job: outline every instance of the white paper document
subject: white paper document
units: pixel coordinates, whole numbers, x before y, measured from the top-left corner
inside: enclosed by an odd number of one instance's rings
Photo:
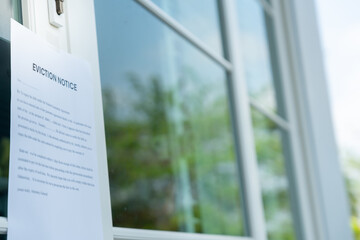
[[[9,192],[8,203],[8,240],[77,240],[81,239],[92,240],[99,240],[103,239],[99,190],[98,172],[94,123],[92,76],[89,65],[84,61],[63,52],[57,51],[29,30],[12,20],[11,27],[11,116],[10,145]]]

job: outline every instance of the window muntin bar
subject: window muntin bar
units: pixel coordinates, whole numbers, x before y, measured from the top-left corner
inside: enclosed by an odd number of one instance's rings
[[[277,54],[276,40],[274,34],[272,19],[258,2],[253,0],[239,0],[237,6],[240,41],[239,43],[242,47],[242,52],[244,68],[250,98],[263,108],[285,117],[282,99],[281,87]]]
[[[152,14],[171,28],[197,48],[213,60],[229,71],[231,71],[232,67],[231,63],[220,55],[211,49],[204,43],[195,36],[175,20],[153,3],[147,0],[134,0],[146,9]]]
[[[192,33],[197,37],[210,48],[216,51],[219,55],[223,55],[220,26],[219,16],[219,12],[217,0],[176,0],[172,1],[164,0],[151,0],[153,2],[173,18],[184,27]]]
[[[292,212],[292,205],[290,193],[290,186],[288,178],[287,167],[286,161],[290,161],[289,157],[286,153],[288,145],[288,133],[280,128],[270,119],[255,109],[252,109],[252,115],[257,157],[258,161],[265,215],[267,227],[267,231],[269,240],[295,240],[296,236],[293,213]]]

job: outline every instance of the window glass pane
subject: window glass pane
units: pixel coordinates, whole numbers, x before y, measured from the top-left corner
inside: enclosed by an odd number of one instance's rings
[[[283,101],[281,100],[280,81],[276,52],[275,40],[271,17],[266,14],[258,1],[252,0],[239,0],[237,6],[241,49],[243,57],[244,68],[250,97],[263,107],[271,111],[277,112],[284,117],[283,109],[281,105]]]
[[[286,133],[279,129],[274,122],[255,110],[252,110],[252,115],[254,130],[257,157],[258,161],[262,193],[264,207],[267,227],[268,236],[269,240],[291,240],[295,239],[295,232],[290,203],[289,183],[287,178],[286,167],[284,152],[285,147],[283,143],[287,142],[285,139]]]
[[[243,235],[244,227],[241,204],[240,187],[230,119],[225,71],[159,21],[133,1],[95,1],[104,110],[113,220],[114,226],[136,228],[230,235]]]
[[[172,17],[180,23],[202,41],[209,47],[218,53],[222,55],[223,54],[219,20],[218,7],[217,0],[158,0],[151,0],[156,4],[163,10]]]
[[[0,175],[0,216],[7,216],[7,197],[8,179],[9,157],[9,151],[10,141],[9,137],[10,133],[10,41],[9,43],[10,35],[10,19],[11,17],[19,21],[22,21],[19,14],[20,10],[20,0],[17,1],[3,0],[0,3],[0,104]]]
[[[13,18],[18,21],[21,22],[21,0],[1,0],[0,3],[0,38],[7,39],[5,40],[10,40],[10,18]]]
[[[7,210],[7,197],[8,177],[9,151],[10,141],[9,137],[10,133],[10,43],[7,41],[0,38],[0,85],[1,83],[0,92],[0,156],[0,216],[6,216]]]

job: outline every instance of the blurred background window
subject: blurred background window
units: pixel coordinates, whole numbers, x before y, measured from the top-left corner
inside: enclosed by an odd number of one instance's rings
[[[345,0],[340,2],[335,0],[316,0],[320,24],[320,32],[322,35],[324,59],[327,76],[329,81],[330,93],[335,130],[339,150],[339,154],[341,161],[346,182],[351,214],[351,224],[354,234],[355,240],[360,240],[360,112],[357,105],[360,101],[359,95],[360,91],[360,16],[359,12],[360,6],[360,2],[356,0]]]

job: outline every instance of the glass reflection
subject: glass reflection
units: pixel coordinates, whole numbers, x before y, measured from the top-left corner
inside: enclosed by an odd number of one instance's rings
[[[136,228],[230,235],[244,235],[239,180],[235,155],[228,103],[225,71],[178,36],[133,1],[117,1],[95,1],[105,122],[113,221],[114,226]]]
[[[151,0],[156,4],[163,10],[181,24],[187,29],[195,35],[207,45],[219,54],[223,55],[220,27],[218,8],[218,0],[170,0]]]
[[[292,215],[290,203],[289,184],[286,173],[286,167],[283,149],[283,143],[285,140],[285,133],[277,127],[275,123],[260,113],[253,109],[252,112],[257,157],[258,161],[260,178],[267,228],[268,236],[269,240],[291,240],[295,239],[294,224],[292,219]]]
[[[259,104],[271,111],[277,112],[284,117],[286,116],[283,112],[280,85],[280,80],[279,71],[277,63],[277,59],[274,32],[272,18],[266,13],[258,2],[253,0],[239,0],[237,6],[240,39],[241,41],[241,48],[246,79],[248,87],[249,95],[253,99]]]
[[[10,40],[10,18],[12,18],[20,22],[22,22],[21,8],[21,0],[4,0],[0,1],[0,38],[7,39],[5,40]]]
[[[6,40],[0,38],[0,104],[0,166],[0,216],[7,216],[7,207],[8,175],[9,163],[10,141],[9,136],[10,138],[10,43]]]
[[[10,18],[14,18],[21,23],[21,11],[20,0],[6,0],[4,1],[0,1],[0,104],[0,175],[0,216],[7,216],[8,177],[9,161],[10,141],[9,136],[10,138],[10,41],[9,43],[10,35]],[[6,239],[6,236],[0,234],[0,239]]]

